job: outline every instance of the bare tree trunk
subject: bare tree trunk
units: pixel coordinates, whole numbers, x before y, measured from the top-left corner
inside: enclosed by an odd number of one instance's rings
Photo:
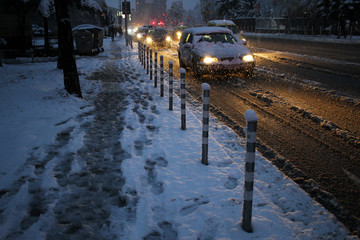
[[[48,56],[49,56],[49,49],[50,45],[49,41],[48,26],[48,18],[44,17],[43,16],[44,30],[44,35],[45,55]]]
[[[82,97],[78,73],[75,59],[73,38],[71,25],[70,18],[68,10],[68,6],[71,1],[65,0],[55,0],[55,5],[56,13],[58,28],[58,43],[59,53],[58,64],[58,68],[63,69],[64,77],[64,82],[65,88],[69,94],[74,94],[82,99]]]

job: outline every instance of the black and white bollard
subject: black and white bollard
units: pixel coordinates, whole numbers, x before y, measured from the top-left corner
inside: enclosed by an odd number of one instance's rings
[[[164,76],[163,61],[163,55],[160,55],[160,97],[163,97],[164,95]]]
[[[246,152],[245,173],[244,196],[244,200],[242,218],[242,228],[247,232],[252,232],[251,220],[252,216],[253,189],[254,179],[255,160],[256,138],[257,122],[257,118],[256,113],[252,110],[247,110],[245,113],[245,118],[247,122],[246,131]]]
[[[146,68],[146,46],[147,45],[143,44],[143,66],[145,70]]]
[[[153,66],[152,53],[152,49],[150,49],[150,70],[149,68],[150,74],[150,80],[154,79],[153,78],[153,69],[152,71]]]
[[[145,46],[142,42],[141,44],[141,61],[143,66],[145,66],[144,59],[145,51],[144,50],[144,46]]]
[[[155,57],[154,55],[155,60],[154,67],[155,68],[154,71],[154,86],[156,89],[157,85],[158,76],[157,71],[157,52],[155,52]]]
[[[184,68],[180,68],[179,73],[180,71],[180,88],[181,106],[181,128],[182,130],[186,130],[186,101],[185,96],[186,98],[185,78],[185,74],[186,72]]]
[[[173,110],[173,62],[171,61],[169,61],[169,110]]]
[[[141,64],[143,64],[142,59],[142,44],[139,40],[138,44],[139,46],[139,60]]]
[[[146,73],[149,74],[149,46],[147,46],[146,49]]]
[[[140,55],[141,55],[140,46],[140,42],[138,39],[138,59],[141,60]]]
[[[202,86],[203,100],[203,121],[202,140],[202,158],[201,162],[205,165],[208,165],[208,147],[209,127],[209,118],[210,98],[210,85],[206,83],[202,83],[201,88]]]

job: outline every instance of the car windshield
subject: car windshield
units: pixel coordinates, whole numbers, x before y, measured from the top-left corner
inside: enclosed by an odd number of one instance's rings
[[[150,30],[149,33],[150,34],[154,36],[159,37],[166,35],[166,30],[162,29],[157,29],[155,30]]]
[[[219,43],[217,42],[226,43],[234,44],[237,42],[236,40],[231,34],[227,33],[210,33],[212,34],[208,34],[202,35],[202,36],[199,42],[209,42]]]
[[[232,30],[234,34],[239,34],[239,32],[238,28],[234,25],[227,25],[226,27],[231,30]]]

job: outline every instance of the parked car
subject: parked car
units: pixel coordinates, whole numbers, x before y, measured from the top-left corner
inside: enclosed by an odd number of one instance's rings
[[[247,42],[243,35],[243,31],[240,31],[237,26],[234,22],[230,20],[225,20],[225,19],[223,20],[212,20],[208,21],[207,26],[225,27],[231,30],[234,34],[235,35],[241,40],[244,45],[247,45]]]
[[[196,76],[199,76],[207,74],[221,74],[242,73],[249,77],[252,75],[255,64],[255,60],[252,52],[235,37],[232,31],[226,28],[218,27],[197,27],[184,30],[178,46],[178,54],[180,67],[187,67],[191,68]]]
[[[147,32],[145,41],[147,45],[155,47],[155,46],[166,47],[170,47],[171,45],[172,40],[171,36],[167,30],[163,28],[152,28],[154,29],[149,29],[149,31]]]

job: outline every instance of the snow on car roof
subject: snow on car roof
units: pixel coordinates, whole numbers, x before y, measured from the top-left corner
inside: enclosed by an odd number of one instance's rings
[[[184,30],[184,33],[190,32],[196,35],[206,34],[218,32],[216,33],[232,33],[232,31],[226,28],[222,27],[195,27],[193,28],[189,28]]]
[[[229,20],[211,20],[207,23],[209,24],[222,25],[234,25],[235,23],[233,21]]]

